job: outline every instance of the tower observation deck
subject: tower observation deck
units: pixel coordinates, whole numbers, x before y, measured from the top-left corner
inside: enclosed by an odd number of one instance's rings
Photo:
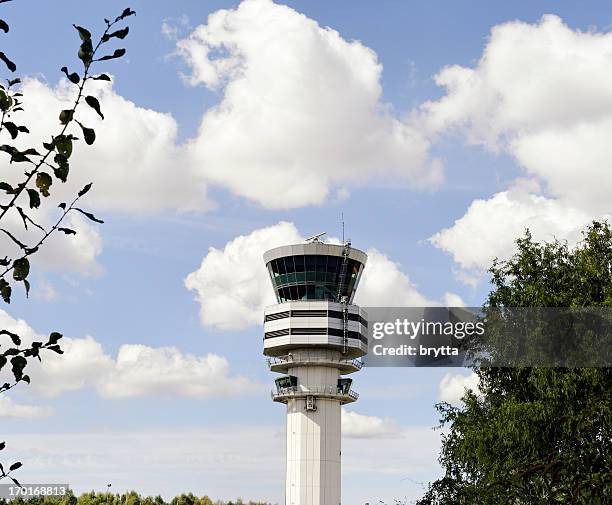
[[[264,351],[271,371],[283,374],[275,380],[276,387],[272,394],[273,400],[287,405],[287,422],[286,505],[340,505],[341,489],[340,457],[341,445],[341,405],[356,401],[359,395],[351,389],[352,379],[341,376],[361,370],[361,362],[357,359],[367,354],[367,313],[352,302],[367,260],[366,254],[347,243],[343,245],[324,244],[315,239],[310,243],[278,247],[265,253],[264,257],[278,304],[264,308]]]

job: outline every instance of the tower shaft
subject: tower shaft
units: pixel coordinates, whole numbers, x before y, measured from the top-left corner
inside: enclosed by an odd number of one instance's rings
[[[306,410],[306,400],[302,398],[289,399],[287,403],[287,432],[286,505],[310,504],[315,505],[340,504],[341,488],[340,483],[341,469],[341,403],[339,399],[313,396],[315,410]],[[311,392],[336,390],[339,374],[339,370],[329,367],[309,366],[289,368],[289,374],[298,377],[298,385]]]

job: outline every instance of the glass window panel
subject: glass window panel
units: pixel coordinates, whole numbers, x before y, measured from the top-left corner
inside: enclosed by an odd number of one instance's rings
[[[305,259],[303,255],[294,256],[295,271],[298,272],[304,272],[305,270]]]
[[[296,299],[303,300],[305,300],[307,295],[306,286],[304,285],[300,285],[296,286]]]
[[[316,269],[316,256],[312,255],[306,255],[305,257],[304,255],[305,261],[305,269],[308,271],[315,271]]]
[[[316,284],[315,287],[315,291],[314,295],[316,300],[321,300],[325,299],[325,290],[324,286],[320,284]]]
[[[310,300],[314,300],[315,298],[315,289],[314,285],[307,285],[306,288],[307,291],[306,298]]]
[[[298,283],[302,283],[305,282],[306,278],[305,272],[301,271],[303,272],[297,272],[294,274],[296,279],[297,284]]]
[[[326,272],[323,270],[321,270],[318,268],[315,274],[315,281],[319,283],[325,282],[326,278]]]
[[[280,275],[286,274],[285,266],[284,263],[283,258],[280,258],[276,260],[277,262],[278,271]]]
[[[289,273],[287,274],[288,282],[294,284],[296,283],[296,275],[294,271],[293,273]]]
[[[327,272],[335,273],[338,272],[339,268],[339,262],[340,258],[334,257],[330,257],[328,262],[327,263]]]
[[[290,293],[290,298],[291,300],[295,300],[298,299],[296,286],[291,286],[288,288]]]
[[[307,271],[306,274],[306,281],[309,282],[314,282],[316,277],[316,273],[313,271]]]
[[[284,258],[286,272],[289,274],[295,272],[295,268],[293,256],[289,256]]]
[[[323,255],[320,255],[316,256],[316,270],[319,271],[325,271],[328,259],[328,256]]]

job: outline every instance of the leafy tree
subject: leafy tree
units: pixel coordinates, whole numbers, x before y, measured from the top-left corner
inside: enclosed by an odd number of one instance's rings
[[[0,224],[0,233],[10,245],[0,252],[0,296],[6,303],[10,303],[15,283],[23,283],[27,297],[30,289],[29,275],[32,259],[45,245],[53,234],[75,235],[76,231],[64,225],[67,215],[78,213],[97,223],[103,222],[91,213],[80,207],[80,201],[91,189],[91,183],[82,188],[71,201],[59,203],[55,223],[49,227],[37,222],[36,213],[49,208],[48,198],[54,190],[54,182],[66,183],[72,165],[70,160],[75,144],[81,137],[87,145],[94,144],[96,137],[95,131],[79,119],[80,106],[84,103],[105,119],[97,97],[86,93],[87,83],[93,80],[111,80],[104,72],[94,76],[93,70],[101,62],[122,57],[126,51],[122,47],[107,54],[101,54],[110,41],[128,36],[129,26],[120,27],[126,18],[135,14],[129,7],[113,20],[105,20],[106,28],[98,39],[94,40],[90,31],[78,25],[73,25],[79,40],[78,56],[81,68],[77,71],[70,71],[66,65],[60,70],[75,87],[75,99],[70,109],[50,113],[58,115],[58,126],[40,146],[30,144],[25,138],[30,130],[19,118],[28,98],[23,96],[19,78],[10,78],[5,85],[0,85],[0,152],[7,159],[0,181]],[[29,359],[40,359],[42,351],[62,352],[59,342],[63,335],[57,332],[51,333],[46,342],[22,343],[21,336],[5,329],[0,329],[0,370],[10,367],[9,380],[0,384],[0,393],[4,393],[20,383],[30,383],[30,378],[25,370]],[[6,466],[0,465],[0,480],[7,478],[18,484],[13,474],[21,465],[19,461]],[[0,59],[12,75],[18,67],[4,52],[0,52]],[[7,22],[0,19],[0,30],[7,34],[10,28]],[[0,441],[0,451],[5,448],[5,443]],[[11,0],[0,0],[4,4]]]
[[[443,438],[440,461],[446,471],[444,477],[432,483],[418,505],[509,504],[550,504],[555,503],[601,505],[612,502],[612,445],[611,376],[609,368],[476,368],[479,392],[467,391],[462,408],[443,403],[438,404],[442,425],[450,430]],[[607,223],[593,222],[583,234],[583,241],[572,250],[563,242],[535,243],[529,233],[517,241],[518,252],[509,261],[495,261],[490,271],[494,288],[489,295],[485,308],[522,307],[612,307],[612,231]]]

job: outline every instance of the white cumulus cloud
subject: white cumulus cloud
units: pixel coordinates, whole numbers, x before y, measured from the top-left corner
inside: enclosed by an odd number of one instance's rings
[[[189,274],[185,280],[185,284],[188,289],[196,291],[196,298],[200,305],[200,319],[204,325],[217,327],[221,329],[239,329],[261,323],[265,306],[272,304],[275,300],[268,273],[263,262],[263,253],[267,250],[278,246],[304,241],[293,223],[280,222],[275,225],[253,231],[249,234],[237,237],[226,244],[223,249],[211,247],[197,270]]]
[[[211,204],[206,198],[205,185],[185,161],[182,149],[177,143],[177,123],[171,115],[142,107],[116,93],[111,84],[103,81],[95,81],[88,84],[87,93],[95,96],[99,99],[105,119],[100,119],[94,111],[85,104],[81,105],[76,114],[77,119],[96,131],[96,142],[90,147],[81,142],[77,142],[72,157],[71,169],[67,183],[54,182],[51,190],[66,199],[74,194],[88,182],[94,182],[94,187],[86,197],[86,203],[101,211],[115,211],[131,213],[157,212],[163,210],[207,210]],[[70,106],[75,96],[75,86],[64,79],[54,87],[37,79],[26,79],[21,90],[28,99],[21,117],[30,127],[31,133],[26,137],[29,143],[47,140],[57,131],[59,124],[56,113]],[[72,132],[82,139],[82,134],[77,124]]]
[[[438,396],[439,400],[445,402],[456,405],[459,404],[467,389],[471,390],[478,393],[478,376],[473,372],[468,375],[464,375],[460,373],[446,373],[439,383],[438,392]]]
[[[466,271],[487,269],[494,258],[508,258],[515,249],[514,239],[524,235],[525,229],[529,229],[535,240],[567,239],[573,245],[581,238],[580,231],[591,219],[591,215],[574,207],[564,205],[557,200],[518,190],[511,190],[497,193],[487,200],[476,199],[472,202],[464,216],[455,221],[451,227],[442,230],[431,237],[430,241],[436,246],[450,253],[455,261]]]
[[[456,132],[469,143],[480,145],[490,152],[503,152],[513,157],[531,179],[543,188],[520,191],[510,188],[487,199],[474,200],[464,216],[451,227],[433,236],[431,242],[450,253],[462,268],[487,268],[493,256],[505,256],[513,250],[512,242],[528,225],[537,240],[557,238],[576,241],[577,231],[591,220],[608,216],[612,211],[609,189],[612,185],[612,173],[609,169],[612,147],[608,140],[612,135],[612,88],[606,84],[612,79],[612,60],[610,56],[612,33],[572,30],[558,16],[546,15],[537,23],[514,21],[494,26],[478,63],[471,67],[452,65],[441,70],[435,78],[437,84],[445,89],[445,95],[438,100],[427,102],[420,109],[423,124],[430,133]]]
[[[400,431],[400,427],[394,419],[390,418],[383,418],[376,416],[370,416],[359,414],[355,412],[342,409],[341,419],[342,425],[342,433],[343,437],[352,438],[385,438],[397,436]]]
[[[30,389],[39,395],[47,397],[56,397],[66,392],[91,387],[105,398],[120,398],[142,396],[185,396],[197,398],[207,398],[222,395],[235,395],[251,391],[257,386],[244,377],[231,375],[228,361],[224,357],[211,353],[201,356],[184,353],[173,347],[152,347],[136,344],[125,344],[120,347],[116,359],[107,353],[101,344],[89,335],[83,338],[65,337],[59,341],[64,352],[61,356],[52,352],[44,352],[42,363],[31,359],[26,370],[31,377]],[[0,327],[20,335],[24,345],[36,340],[46,342],[46,337],[37,333],[22,319],[17,320],[4,311],[0,309]],[[10,372],[6,366],[0,378],[3,382],[11,380]]]
[[[386,175],[416,187],[437,185],[442,177],[441,163],[428,157],[429,142],[419,129],[396,117],[388,104],[382,102],[381,74],[382,67],[373,51],[358,41],[347,41],[335,30],[319,26],[316,22],[286,6],[276,4],[269,0],[245,0],[236,9],[216,11],[187,37],[177,42],[178,51],[190,68],[189,83],[223,91],[222,101],[204,114],[198,135],[189,144],[190,156],[200,164],[208,179],[267,208],[288,208],[325,202],[332,189],[349,184],[373,183],[375,177]]]
[[[122,345],[119,350],[114,365],[107,376],[98,385],[98,390],[103,397],[120,398],[139,396],[174,396],[178,394],[189,397],[202,398],[223,395],[234,395],[253,390],[252,385],[244,377],[231,377],[229,373],[229,362],[223,357],[210,353],[201,357],[190,354],[185,354],[173,347],[152,348],[144,345]]]
[[[13,399],[3,394],[0,398],[0,418],[27,419],[37,419],[47,417],[51,415],[53,411],[50,407],[35,405],[20,404],[15,402]]]
[[[364,306],[424,306],[434,304],[418,291],[417,287],[412,283],[406,273],[401,270],[401,265],[389,259],[386,255],[375,249],[367,250],[368,261],[355,297],[355,303]]]

